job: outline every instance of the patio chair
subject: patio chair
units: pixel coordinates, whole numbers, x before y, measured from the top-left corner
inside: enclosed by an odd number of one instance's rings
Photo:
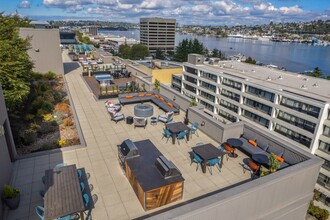
[[[183,131],[182,131],[176,135],[177,140],[179,145],[180,145],[180,144],[179,140],[182,139],[184,139],[186,142],[187,143],[186,137],[187,133]]]
[[[44,220],[44,207],[40,206],[37,206],[36,209],[36,213],[39,217],[41,220]]]
[[[251,177],[253,180],[256,175],[257,177],[257,174],[260,168],[260,165],[256,164],[252,159],[248,158],[247,158],[243,160],[244,164],[243,165],[243,173],[247,172],[246,171],[246,170],[250,171],[252,176]]]
[[[198,137],[199,137],[198,132],[198,130],[199,124],[196,122],[192,124],[190,128],[190,133],[192,138],[192,134],[194,134]]]
[[[74,214],[69,215],[55,219],[58,220],[69,220],[76,219],[80,219],[80,217],[78,213],[74,213]]]
[[[220,164],[221,160],[220,158],[215,158],[208,160],[207,164],[209,168],[210,173],[212,176],[212,167],[214,166],[218,167],[219,171],[221,172]]]
[[[229,155],[230,151],[229,153],[225,148],[224,145],[219,145],[221,146],[217,147],[218,149],[226,153],[226,159],[228,162]]]
[[[39,194],[42,199],[44,199],[45,193],[45,192],[46,191],[43,190],[39,191]]]
[[[171,137],[172,137],[172,133],[168,130],[164,128],[163,129],[163,133],[162,140],[165,136],[165,138],[167,138],[166,144]]]
[[[82,192],[84,192],[85,188],[85,184],[82,182],[80,182],[81,193]]]
[[[141,117],[135,117],[137,116],[133,117],[134,127],[134,128],[137,127],[143,127],[145,128],[147,124],[147,118]]]
[[[158,116],[158,121],[163,121],[161,122],[167,123],[173,119],[172,117],[173,117],[174,112],[169,112],[165,114],[163,114]]]
[[[124,120],[125,118],[124,114],[120,113],[116,112],[118,113],[115,113],[111,111],[110,113],[109,111],[110,117],[111,115],[111,120],[116,122],[116,123],[121,120]]]
[[[67,164],[65,163],[59,163],[61,164],[57,164],[54,168],[59,168],[67,166]]]
[[[235,153],[235,149],[230,146],[229,144],[225,143],[223,143],[223,145],[224,149],[228,152],[227,157],[227,159],[228,161],[228,157],[234,154]]]
[[[191,162],[190,166],[192,163],[197,163],[196,170],[197,171],[199,166],[203,161],[201,157],[194,152],[192,150],[192,155]]]

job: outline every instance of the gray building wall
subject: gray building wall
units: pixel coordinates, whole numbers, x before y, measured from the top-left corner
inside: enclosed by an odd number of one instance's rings
[[[11,176],[13,167],[12,161],[14,160],[16,156],[16,152],[14,142],[12,136],[6,107],[4,99],[2,89],[0,84],[0,129],[4,128],[5,134],[3,135],[0,134],[0,192],[2,192],[2,188],[4,184],[8,184],[10,181]],[[3,205],[2,201],[0,199],[0,219],[2,219],[2,215]]]
[[[33,70],[41,73],[45,73],[51,71],[57,74],[63,74],[64,72],[61,51],[60,44],[60,40],[59,29],[42,29],[24,28],[20,28],[19,33],[20,37],[25,38],[32,37],[30,41],[31,45],[31,49],[28,50],[28,53],[32,61],[34,62],[35,66]]]

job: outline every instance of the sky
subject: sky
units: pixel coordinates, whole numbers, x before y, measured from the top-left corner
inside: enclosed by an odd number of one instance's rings
[[[183,24],[208,25],[236,25],[243,24],[247,25],[260,24],[267,24],[272,21],[277,23],[282,22],[296,22],[316,20],[330,20],[330,0],[0,0],[0,11],[4,11],[6,15],[13,13],[17,10],[20,15],[29,17],[34,20],[78,20],[76,19],[89,20],[120,21],[127,22],[138,23],[140,17],[153,17],[176,18],[178,23]]]

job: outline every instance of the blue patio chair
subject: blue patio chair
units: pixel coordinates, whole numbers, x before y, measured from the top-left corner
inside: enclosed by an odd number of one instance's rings
[[[210,173],[212,176],[212,168],[213,166],[217,166],[220,172],[221,172],[220,164],[221,160],[220,158],[214,158],[207,161],[209,162],[207,164],[209,168]]]
[[[65,163],[59,163],[61,164],[57,164],[55,167],[55,168],[59,168],[67,166],[67,164]]]
[[[229,157],[229,153],[231,153],[227,151],[223,145],[219,145],[221,146],[217,147],[218,149],[225,153],[226,153],[226,159],[227,161]]]
[[[199,125],[197,122],[195,122],[191,125],[190,130],[191,137],[193,133],[194,134],[198,137],[199,137],[198,133],[198,129]]]
[[[89,198],[88,194],[85,193],[83,196],[83,199],[85,207],[87,208],[89,203]]]
[[[39,217],[41,220],[44,220],[44,207],[40,206],[37,206],[36,209],[36,213]]]
[[[199,163],[200,165],[203,161],[201,157],[194,152],[192,152],[192,156],[193,156],[191,160],[191,164],[190,165],[193,163],[197,163],[196,170],[197,172],[199,165]]]
[[[81,169],[77,169],[77,174],[79,179],[81,179],[81,178],[83,174],[82,170]]]
[[[41,190],[39,193],[40,197],[44,199],[45,193],[45,191]]]
[[[85,188],[85,184],[82,182],[80,182],[81,193],[82,192],[84,192]]]
[[[182,139],[184,139],[186,142],[187,143],[186,137],[187,133],[183,131],[179,133],[176,135],[176,136],[179,146],[180,144],[179,140]]]
[[[172,136],[172,133],[168,130],[164,128],[163,129],[163,133],[162,140],[165,136],[165,138],[167,138],[166,144],[168,142],[169,138],[173,137]]]

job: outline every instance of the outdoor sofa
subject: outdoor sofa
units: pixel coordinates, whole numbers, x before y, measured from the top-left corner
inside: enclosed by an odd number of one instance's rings
[[[258,137],[250,133],[243,133],[240,139],[243,143],[240,149],[248,155],[251,156],[254,154],[264,154],[268,156],[269,156],[270,153],[273,153],[279,157],[283,158],[284,160],[281,164],[280,169],[299,163],[305,160],[306,160],[306,158],[299,154],[272,142],[270,142],[261,138],[260,137],[258,141]]]
[[[153,103],[166,112],[174,112],[175,114],[179,114],[180,112],[180,106],[176,103],[170,99],[164,96],[159,94],[159,91],[155,90],[155,91],[144,92],[134,93],[123,94],[119,94],[118,97],[120,104],[124,105],[127,104],[140,103],[149,102],[149,101]]]

